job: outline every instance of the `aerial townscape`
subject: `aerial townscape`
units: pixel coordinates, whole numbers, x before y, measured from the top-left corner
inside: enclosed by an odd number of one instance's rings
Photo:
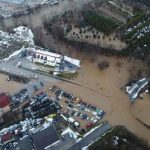
[[[149,0],[0,0],[0,150],[150,150],[150,4]]]

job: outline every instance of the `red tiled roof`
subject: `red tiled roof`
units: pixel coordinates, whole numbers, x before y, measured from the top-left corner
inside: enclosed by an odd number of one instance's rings
[[[2,135],[1,139],[2,143],[4,143],[10,141],[13,137],[14,136],[10,133],[5,133],[7,134]]]
[[[0,108],[3,108],[10,104],[10,100],[8,96],[6,94],[2,93],[0,95]]]

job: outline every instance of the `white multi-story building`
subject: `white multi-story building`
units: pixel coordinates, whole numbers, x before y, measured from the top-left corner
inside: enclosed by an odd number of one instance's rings
[[[46,51],[42,50],[35,50],[32,58],[32,61],[36,63],[40,63],[46,65],[54,67],[59,67],[61,64],[64,68],[70,66],[74,66],[79,68],[80,66],[80,60],[71,58],[66,56],[62,56],[62,55]]]
[[[59,66],[61,62],[62,58],[62,56],[58,54],[54,53],[41,50],[36,50],[33,57],[33,62],[42,63],[40,64],[48,65],[54,67]]]

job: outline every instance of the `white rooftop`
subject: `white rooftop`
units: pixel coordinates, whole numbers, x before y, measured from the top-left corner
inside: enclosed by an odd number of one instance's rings
[[[45,55],[50,57],[61,58],[61,55],[55,53],[42,50],[35,50],[35,53],[38,54]]]
[[[64,56],[64,60],[69,62],[79,67],[80,67],[80,60],[74,59],[67,56]]]

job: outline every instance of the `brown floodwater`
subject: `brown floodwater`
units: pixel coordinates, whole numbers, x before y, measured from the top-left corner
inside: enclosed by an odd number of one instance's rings
[[[107,69],[103,71],[98,70],[96,65],[88,62],[87,61],[82,64],[82,67],[80,71],[80,74],[75,81],[79,82],[88,86],[107,93],[111,92],[114,94],[111,96],[106,96],[100,95],[100,94],[80,86],[73,85],[68,83],[60,82],[57,85],[70,92],[82,98],[89,103],[94,105],[106,111],[106,115],[104,119],[105,120],[109,121],[113,126],[118,125],[123,125],[129,129],[130,131],[134,133],[141,138],[145,139],[146,140],[150,143],[150,130],[138,121],[137,120],[135,116],[131,113],[131,107],[132,109],[131,103],[128,97],[124,92],[120,90],[120,87],[128,80],[129,76],[128,67],[129,69],[132,64],[134,64],[135,66],[135,62],[130,62],[129,64],[128,60],[122,58],[120,61],[122,62],[122,66],[123,67],[119,68],[115,65],[117,61],[115,58],[109,58],[101,56],[100,59],[108,59],[110,63],[110,67]],[[149,107],[144,107],[142,108],[147,109],[147,111],[150,115],[150,112]],[[140,62],[136,64],[137,65],[141,65]],[[137,100],[138,103],[142,100]]]
[[[55,16],[62,14],[67,11],[74,10],[78,10],[82,9],[84,4],[88,4],[86,3],[93,1],[91,0],[60,0],[58,5],[50,6],[44,6],[41,8],[37,10],[35,10],[35,12],[31,14],[24,15],[20,17],[14,18],[10,18],[3,20],[3,26],[6,27],[16,26],[22,24],[26,24],[32,28],[42,26],[44,21],[48,19],[50,19]],[[0,27],[2,27],[2,23],[1,22]]]
[[[7,81],[8,76],[6,75],[0,74],[0,93],[5,92],[6,93],[13,94],[17,91],[19,91],[22,85],[23,84],[13,81]]]

